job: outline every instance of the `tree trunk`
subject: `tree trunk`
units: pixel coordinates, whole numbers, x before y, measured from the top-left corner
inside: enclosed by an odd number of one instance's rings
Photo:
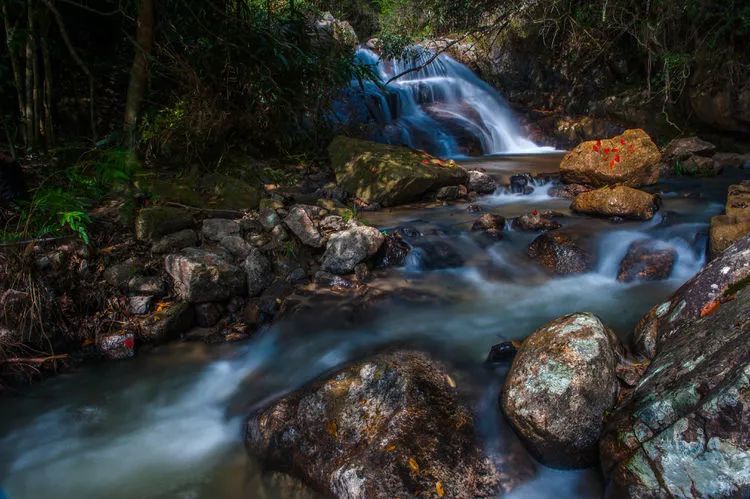
[[[21,73],[20,64],[17,51],[15,45],[15,26],[11,27],[7,6],[4,2],[2,6],[2,11],[4,22],[4,26],[6,33],[6,43],[12,69],[15,87],[16,87],[19,110],[19,117],[22,124],[21,128],[24,144],[28,142],[26,131],[26,115],[23,80]]]
[[[37,146],[41,143],[40,137],[43,132],[43,125],[40,112],[40,77],[38,63],[38,47],[36,29],[36,12],[34,0],[28,0],[28,31],[27,36],[31,47],[32,63],[31,65],[33,85],[32,90],[33,112],[32,120],[34,131],[34,145]]]
[[[35,122],[33,110],[33,79],[34,53],[31,36],[27,36],[25,47],[25,105],[25,125],[27,137],[27,150],[32,150],[35,146]],[[31,8],[31,0],[27,0],[29,11]],[[31,29],[32,26],[27,26],[27,29]]]
[[[124,121],[124,126],[128,141],[132,146],[134,139],[134,134],[143,101],[148,80],[149,69],[148,65],[154,42],[153,30],[154,26],[154,11],[153,0],[141,0],[137,21],[135,53],[131,70],[126,103]]]
[[[42,54],[44,71],[44,129],[47,148],[49,148],[55,143],[54,124],[52,115],[53,99],[52,89],[53,87],[53,79],[52,66],[49,48],[48,39],[50,24],[49,14],[45,11],[41,18],[42,24],[40,32],[40,42]]]

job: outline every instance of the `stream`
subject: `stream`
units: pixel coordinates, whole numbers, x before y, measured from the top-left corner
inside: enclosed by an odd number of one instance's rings
[[[572,277],[552,277],[526,257],[526,249],[537,234],[506,230],[504,239],[486,246],[469,227],[479,214],[468,211],[466,203],[414,205],[364,214],[365,221],[386,230],[398,230],[415,249],[403,267],[381,271],[372,286],[403,290],[371,311],[360,315],[334,301],[309,305],[325,308],[325,320],[314,321],[294,316],[260,332],[249,342],[212,346],[182,341],[140,353],[129,361],[91,365],[34,386],[24,394],[4,400],[0,420],[0,489],[11,499],[52,497],[63,498],[131,497],[226,498],[315,497],[288,479],[261,474],[258,465],[246,456],[242,443],[243,421],[248,411],[349,361],[393,345],[421,348],[448,362],[459,374],[460,385],[474,401],[486,445],[501,445],[508,431],[497,410],[497,394],[504,372],[481,365],[492,345],[504,340],[521,339],[546,322],[569,312],[594,311],[626,341],[640,316],[697,272],[704,262],[708,219],[722,210],[727,186],[739,178],[739,170],[711,179],[677,178],[661,182],[654,189],[662,193],[664,207],[652,221],[618,223],[571,214],[568,201],[546,195],[553,182],[540,181],[529,196],[501,191],[476,201],[485,211],[511,217],[536,209],[560,211],[562,226],[580,232],[596,251],[595,270]],[[642,238],[658,240],[674,247],[680,255],[669,280],[624,284],[616,281],[617,268],[630,242]],[[561,471],[540,467],[535,478],[509,494],[511,498],[601,497],[603,487],[597,470]],[[553,173],[558,169],[561,154],[490,156],[463,162],[465,166],[480,167],[499,179],[514,172]]]

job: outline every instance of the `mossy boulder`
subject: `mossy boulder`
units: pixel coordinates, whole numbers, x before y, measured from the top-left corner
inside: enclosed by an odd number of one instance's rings
[[[607,217],[619,217],[630,219],[648,220],[652,218],[658,209],[659,200],[657,196],[637,189],[622,185],[612,187],[604,187],[579,194],[570,206],[573,211],[589,215]]]
[[[137,180],[138,187],[149,194],[153,200],[163,203],[177,203],[195,208],[203,208],[223,210],[253,210],[259,208],[260,198],[260,190],[238,177],[230,174],[212,173],[202,175],[194,172],[183,177],[170,178],[144,177]]]
[[[468,183],[468,173],[453,161],[443,161],[426,153],[409,149],[405,147],[388,145],[369,141],[338,136],[331,143],[328,150],[337,181],[349,194],[357,197],[369,204],[377,203],[387,207],[419,200],[428,192],[450,185],[462,185]]]

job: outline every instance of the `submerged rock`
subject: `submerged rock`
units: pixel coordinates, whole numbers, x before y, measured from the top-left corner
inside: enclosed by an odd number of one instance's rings
[[[498,240],[502,239],[506,221],[504,216],[486,213],[474,222],[471,229],[473,231],[478,231],[483,233],[492,239]]]
[[[579,184],[567,184],[563,185],[557,185],[550,188],[548,192],[548,196],[555,198],[570,199],[574,199],[580,194],[592,190],[592,188]]]
[[[248,450],[267,464],[271,469],[287,471],[327,496],[352,498],[437,496],[454,497],[490,497],[509,490],[533,474],[533,466],[525,456],[516,454],[488,455],[479,441],[470,410],[460,402],[454,380],[443,366],[421,353],[402,351],[376,356],[348,367],[329,377],[300,389],[252,415],[247,422],[246,442]]]
[[[221,255],[200,248],[187,248],[181,253],[168,255],[165,259],[165,267],[168,274],[173,278],[175,290],[180,297],[192,303],[225,300],[237,295],[244,295],[246,288],[245,275],[240,268],[229,262]]]
[[[554,467],[573,468],[590,466],[596,463],[599,437],[604,427],[605,415],[615,404],[619,391],[619,383],[616,372],[622,349],[614,333],[595,316],[587,313],[576,313],[554,320],[532,333],[521,345],[505,381],[501,402],[505,415],[531,452],[543,463]]]
[[[652,194],[626,186],[621,185],[614,187],[606,187],[582,193],[576,197],[571,205],[571,209],[576,212],[591,215],[607,217],[619,217],[627,219],[633,219],[648,220],[652,218],[658,209],[658,197]]]
[[[533,179],[531,175],[527,173],[512,175],[509,180],[509,189],[511,193],[518,194],[523,194],[527,195],[532,193],[534,189],[531,185],[533,183]]]
[[[557,230],[553,230],[542,234],[535,239],[528,248],[528,256],[547,269],[559,275],[582,273],[590,269],[594,261],[593,256],[585,249],[578,244],[570,233]]]
[[[452,245],[446,241],[440,240],[427,240],[421,241],[415,246],[419,248],[419,257],[421,268],[425,270],[434,270],[450,268],[455,268],[463,266],[465,262],[464,258],[458,250]]]
[[[512,228],[516,230],[533,232],[538,231],[543,232],[558,229],[562,226],[560,223],[535,210],[531,212],[520,216],[513,219],[511,223]]]
[[[566,184],[582,184],[595,187],[617,184],[623,184],[633,187],[655,184],[658,180],[661,154],[657,146],[643,130],[633,129],[610,139],[583,142],[564,157],[560,166],[561,177]]]
[[[401,237],[399,233],[393,233],[385,236],[383,243],[373,258],[373,264],[375,268],[382,268],[402,266],[405,262],[406,258],[411,250],[411,247]]]
[[[369,204],[377,203],[383,206],[392,206],[420,199],[426,192],[436,190],[445,186],[466,184],[468,180],[468,173],[452,161],[442,161],[427,154],[406,148],[339,136],[334,139],[328,149],[337,182],[341,186],[350,194]]]
[[[376,254],[385,239],[384,235],[376,228],[367,226],[358,226],[332,235],[327,243],[326,250],[322,258],[321,266],[323,270],[337,274],[347,274],[352,272],[357,264]]]
[[[673,247],[663,245],[647,240],[639,240],[632,243],[628,248],[627,252],[620,265],[617,278],[619,282],[631,282],[637,280],[656,280],[667,279],[671,273],[672,269],[677,258],[677,252]]]
[[[625,405],[619,408],[610,419],[600,445],[602,468],[608,481],[608,496],[616,497],[748,497],[750,489],[750,289],[744,288],[737,292],[733,299],[715,307],[709,316],[681,321],[673,333],[660,339],[656,356]]]

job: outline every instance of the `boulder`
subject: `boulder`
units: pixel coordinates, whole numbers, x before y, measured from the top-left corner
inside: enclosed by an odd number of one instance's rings
[[[750,232],[750,182],[744,181],[739,184],[730,186],[728,190],[728,195],[725,210],[726,214],[712,217],[710,222],[709,237],[709,254],[713,259],[736,241]]]
[[[246,288],[246,282],[245,273],[238,267],[229,262],[222,256],[206,250],[195,248],[188,248],[177,254],[170,254],[165,259],[165,267],[167,272],[174,280],[175,291],[183,299],[189,302],[194,303],[226,300],[237,295],[244,295]]]
[[[712,177],[721,174],[723,167],[712,158],[701,156],[693,155],[682,161],[676,160],[671,164],[672,168],[670,174],[685,176]]]
[[[727,299],[704,313],[702,319],[691,313],[688,320],[677,320],[674,332],[660,339],[655,357],[631,395],[610,417],[600,444],[602,468],[607,481],[607,497],[748,497],[750,493],[750,347],[750,289],[743,287],[724,295]],[[707,274],[714,274],[715,269],[709,268]],[[687,304],[679,310],[689,310]]]
[[[633,342],[636,353],[652,358],[656,355],[661,342],[676,335],[682,326],[688,322],[693,322],[708,315],[718,307],[722,301],[734,295],[734,290],[750,281],[750,235],[746,235],[705,266],[698,274],[683,285],[666,301],[653,307],[639,322],[635,329]]]
[[[744,168],[750,168],[750,154],[728,153],[723,152],[714,154],[713,158],[719,166],[723,167]]]
[[[683,161],[694,155],[709,157],[713,155],[716,149],[714,145],[695,136],[690,137],[673,139],[665,148],[662,153],[662,157],[664,161],[670,162],[674,160],[679,160]]]
[[[468,190],[465,186],[459,185],[452,185],[450,186],[442,187],[438,189],[435,195],[437,200],[449,201],[464,198],[468,194]]]
[[[465,263],[465,259],[456,247],[448,242],[443,240],[423,240],[414,245],[419,249],[419,259],[421,268],[425,270],[433,270],[462,267]]]
[[[571,209],[576,212],[590,215],[608,217],[620,217],[626,219],[633,219],[648,220],[652,218],[658,209],[659,198],[655,195],[623,185],[612,187],[605,187],[582,193],[577,196],[571,205]]]
[[[661,154],[657,146],[642,129],[626,130],[622,135],[607,139],[584,142],[565,155],[560,166],[561,177],[565,183],[586,185],[596,187],[617,184],[623,184],[633,187],[655,184],[658,180]]]
[[[260,295],[271,283],[273,279],[273,269],[271,263],[260,250],[253,248],[249,253],[242,265],[246,275],[248,296],[253,297]]]
[[[495,192],[497,188],[497,182],[489,175],[480,171],[473,170],[468,172],[469,178],[467,186],[469,191],[477,192],[479,194],[491,194]]]
[[[511,176],[509,180],[509,189],[511,193],[518,194],[522,194],[526,195],[531,194],[534,190],[532,186],[533,181],[533,177],[527,173],[517,174]]]
[[[591,254],[576,241],[576,237],[570,233],[558,230],[554,230],[542,234],[535,239],[528,248],[528,256],[547,269],[559,275],[565,275],[585,272],[593,266],[594,259]]]
[[[376,228],[367,226],[358,226],[332,235],[327,243],[326,250],[322,258],[322,269],[336,274],[348,274],[354,270],[355,265],[376,254],[385,239],[384,235]]]
[[[406,258],[411,250],[411,248],[401,237],[398,233],[386,235],[383,243],[373,258],[373,264],[375,268],[382,268],[402,266],[405,262]]]
[[[238,235],[229,235],[221,238],[219,242],[221,246],[231,253],[237,260],[242,260],[246,258],[253,248],[254,247]]]
[[[198,244],[198,236],[195,230],[191,229],[186,229],[166,235],[154,242],[150,250],[155,254],[162,254],[179,251],[185,248],[194,246]]]
[[[155,311],[150,315],[145,317],[140,321],[139,338],[146,343],[158,344],[173,340],[177,338],[192,327],[194,319],[194,311],[192,305],[181,300],[180,302],[162,302],[158,304]]]
[[[468,180],[468,173],[452,161],[442,161],[427,154],[406,148],[339,136],[334,139],[328,149],[337,182],[341,186],[350,194],[369,204],[377,203],[383,206],[390,206],[418,200],[428,191],[434,191],[445,186],[466,184]]]
[[[706,67],[697,67],[692,73],[691,81],[688,87],[688,97],[691,109],[697,118],[715,129],[742,134],[750,134],[750,84],[747,77],[747,70],[742,68],[739,63],[734,68],[730,59],[726,59],[726,63],[722,66],[717,68],[713,67],[714,60]]]
[[[627,252],[620,264],[617,278],[619,282],[646,281],[667,279],[671,273],[672,269],[677,258],[677,252],[673,247],[650,240],[639,240],[633,242],[628,248]]]
[[[191,213],[185,209],[166,206],[157,206],[141,209],[136,216],[135,225],[135,232],[137,239],[152,242],[162,236],[193,227],[193,218]]]
[[[240,226],[238,222],[230,219],[216,218],[212,219],[207,219],[202,222],[201,233],[204,239],[211,241],[218,242],[224,238],[230,236],[235,236],[240,234]]]
[[[579,184],[567,184],[563,185],[557,185],[550,188],[548,192],[549,196],[554,198],[569,199],[573,199],[582,193],[592,190],[592,188]]]
[[[515,230],[530,232],[543,232],[558,229],[562,226],[560,223],[540,213],[536,210],[533,211],[515,218],[511,222],[511,227]]]
[[[498,240],[502,239],[506,221],[503,216],[486,213],[474,222],[471,229],[473,231],[478,231],[483,233],[492,239]]]
[[[512,488],[532,475],[533,465],[523,456],[511,451],[489,455],[480,442],[472,413],[459,399],[455,382],[445,367],[420,353],[400,351],[379,355],[354,364],[288,395],[251,415],[247,423],[246,448],[269,468],[288,472],[328,497],[346,497],[352,499],[410,497],[493,497]]]
[[[289,229],[299,238],[302,243],[308,246],[319,248],[323,246],[324,242],[322,237],[309,214],[309,208],[315,208],[316,211],[321,209],[317,207],[307,207],[300,205],[296,205],[291,208],[288,215],[284,218],[284,222]]]
[[[587,467],[596,463],[598,456],[598,439],[603,429],[606,413],[614,407],[619,393],[617,366],[623,354],[622,348],[615,334],[594,315],[587,313],[576,313],[559,318],[534,331],[521,345],[508,373],[502,391],[501,404],[506,417],[532,454],[543,463],[551,467],[572,468]]]

